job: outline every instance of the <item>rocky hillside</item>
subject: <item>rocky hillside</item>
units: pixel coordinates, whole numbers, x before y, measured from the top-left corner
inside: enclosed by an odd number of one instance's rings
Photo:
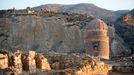
[[[54,52],[65,53],[85,53],[86,49],[85,50],[86,44],[84,43],[85,29],[87,26],[90,27],[90,21],[91,21],[96,18],[91,16],[82,14],[76,14],[60,13],[56,13],[52,12],[54,13],[36,14],[7,14],[0,17],[0,48],[2,49],[19,50],[17,49],[30,50],[35,50],[46,53]],[[115,34],[115,30],[114,27],[110,26],[108,26],[108,35],[110,38],[110,53],[112,56],[115,55],[120,55],[129,54],[130,52],[130,50],[125,45],[123,40]]]
[[[54,4],[48,4],[35,7],[33,9],[37,10],[44,9],[55,11],[60,12],[75,13],[85,13],[89,15],[91,15],[104,20],[110,22],[116,21],[115,20],[117,17],[112,11],[108,10],[98,7],[93,4],[82,3],[80,4],[68,5]]]
[[[133,47],[134,43],[134,39],[133,41],[134,37],[134,8],[133,10],[125,14],[118,19],[117,20],[115,23],[115,26],[117,33],[118,34],[123,38],[125,42],[129,47],[130,48],[131,48],[133,54],[134,52],[134,45]]]

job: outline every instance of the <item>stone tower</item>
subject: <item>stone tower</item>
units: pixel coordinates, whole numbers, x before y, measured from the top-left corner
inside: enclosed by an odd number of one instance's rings
[[[109,38],[107,34],[108,29],[107,24],[102,21],[103,20],[97,19],[92,20],[88,25],[87,25],[85,29],[84,38],[86,40],[84,40],[86,51],[86,53],[90,54],[92,56],[98,56],[103,59],[109,59]]]

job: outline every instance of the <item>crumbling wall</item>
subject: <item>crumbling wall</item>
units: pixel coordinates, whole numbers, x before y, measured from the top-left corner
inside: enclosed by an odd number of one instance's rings
[[[36,66],[35,57],[36,53],[34,51],[30,51],[27,53],[24,52],[22,55],[22,60],[23,68],[25,71],[29,71],[29,73],[35,73],[36,71]]]
[[[36,62],[36,66],[39,70],[40,69],[44,71],[51,70],[51,68],[48,62],[47,58],[46,58],[41,54],[38,53],[35,58]]]
[[[64,70],[64,74],[65,73],[64,75],[89,75],[104,74],[108,74],[106,73],[110,72],[108,71],[112,69],[110,65],[107,65],[100,61],[99,58],[95,58],[90,56],[86,56],[84,55],[81,57],[77,55],[58,55],[57,56],[56,58],[54,57],[56,56],[56,55],[52,55],[50,56],[49,57],[49,61],[52,61],[51,64],[52,69],[57,70]],[[53,61],[54,58],[55,58],[55,61],[54,59]]]
[[[80,56],[78,55],[68,55],[64,54],[52,55],[44,55],[40,53],[36,53],[35,51],[31,51],[25,52],[18,51],[14,53],[10,53],[6,55],[0,55],[7,58],[7,61],[6,66],[2,65],[0,65],[0,67],[3,67],[2,71],[0,73],[2,73],[1,75],[31,75],[29,74],[36,75],[79,75],[102,74],[107,74],[109,70],[110,66],[103,63],[97,58],[85,55]],[[4,61],[2,60],[0,60],[0,61]]]
[[[109,70],[111,70],[112,69],[110,65],[107,65],[100,61],[95,60],[90,57],[87,56],[85,57],[81,60],[77,66],[73,67],[72,67],[65,69],[66,74],[69,75],[97,75],[104,74],[108,74]]]
[[[51,70],[50,66],[47,60],[44,56],[40,54],[36,54],[36,52],[32,51],[24,52],[18,51],[14,53],[4,54],[0,54],[0,69],[3,69],[3,75],[13,75],[11,74],[16,75],[22,75],[23,71],[27,71],[29,75],[30,74],[36,73],[36,72],[37,68],[39,69],[44,71],[49,70]],[[35,58],[36,56],[36,60]],[[37,67],[36,69],[36,65]]]
[[[9,62],[9,66],[11,70],[16,74],[14,75],[21,75],[22,73],[22,67],[21,54],[18,50],[17,52],[16,52],[13,54],[9,55],[9,60],[8,58]]]

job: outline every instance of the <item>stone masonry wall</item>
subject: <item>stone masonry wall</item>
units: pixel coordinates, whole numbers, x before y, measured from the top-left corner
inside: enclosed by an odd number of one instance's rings
[[[4,54],[0,54],[0,69],[4,69],[4,75],[8,75],[6,74],[11,75],[11,74],[18,75],[22,75],[23,71],[27,71],[29,75],[30,74],[36,73],[36,70],[39,69],[43,70],[43,71],[47,70],[51,70],[50,66],[47,60],[44,56],[33,51],[24,52],[18,51],[14,53],[5,54],[4,56]],[[35,58],[36,56],[36,60]]]

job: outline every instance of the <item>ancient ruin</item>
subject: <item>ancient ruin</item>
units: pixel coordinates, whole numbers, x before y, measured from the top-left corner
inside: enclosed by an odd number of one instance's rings
[[[2,35],[0,38],[0,46],[2,49],[17,50],[21,49],[24,50],[36,50],[40,52],[47,53],[55,52],[60,53],[83,53],[90,54],[94,56],[99,56],[104,59],[108,59],[109,57],[109,51],[111,51],[112,55],[116,55],[125,53],[129,55],[130,51],[123,42],[119,41],[123,39],[117,37],[115,32],[114,27],[107,27],[107,25],[101,20],[95,18],[95,17],[84,14],[70,13],[65,13],[51,12],[47,9],[37,10],[32,13],[28,13],[25,8],[24,10],[19,10],[14,9],[10,10],[1,10],[0,13],[2,13],[2,15],[0,15],[0,30],[1,30],[0,34]],[[32,9],[28,7],[27,10],[32,11]],[[114,34],[112,37],[108,36],[112,34]],[[13,15],[12,11],[16,11]],[[111,40],[111,39],[115,38],[115,40]],[[106,33],[109,32],[111,33]]]
[[[45,75],[56,75],[54,74],[63,75],[84,75],[88,74],[88,75],[92,74],[96,75],[97,74],[108,74],[111,69],[111,66],[107,64],[105,64],[97,58],[92,58],[91,56],[85,55],[81,56],[77,55],[64,55],[60,54],[56,55],[55,54],[51,55],[45,55],[38,53],[37,53],[34,51],[23,52],[21,51],[16,51],[18,52],[11,53],[4,55],[7,57],[4,57],[1,53],[1,58],[2,56],[5,58],[1,59],[0,58],[0,62],[3,62],[3,59],[5,63],[1,63],[0,68],[1,70],[0,71],[1,75],[28,75],[30,74],[35,75],[39,74],[38,75],[42,74]]]
[[[118,39],[114,40],[114,44],[112,40],[113,39],[115,39],[116,35],[114,27],[110,26],[108,27],[106,23],[101,20],[91,16],[83,14],[79,14],[73,13],[74,14],[63,13],[53,12],[49,10],[45,10],[33,11],[29,6],[27,9],[23,10],[6,10],[4,14],[0,15],[0,31],[1,29],[0,46],[2,48],[6,48],[12,51],[14,52],[12,53],[1,53],[0,56],[0,74],[7,75],[30,75],[28,74],[37,75],[71,75],[89,75],[108,74],[112,69],[111,65],[106,64],[102,61],[108,61],[106,60],[100,60],[103,59],[109,59],[109,53],[110,49],[112,50],[114,54],[118,55],[120,53],[127,51],[125,47],[122,51],[121,49],[125,46],[121,42],[116,43]],[[123,67],[118,66],[114,66],[113,69],[121,71]],[[15,52],[13,51],[18,49],[24,49],[24,51],[17,51]],[[133,71],[132,67],[128,67],[129,72]],[[119,43],[119,49],[115,47],[115,42],[117,46],[118,44]],[[43,52],[41,53],[37,53],[34,51],[28,51],[30,50],[35,50],[38,52]],[[109,41],[110,39],[110,43],[109,45]],[[111,47],[113,48],[108,48]]]
[[[88,53],[93,56],[99,56],[101,58],[105,59],[109,59],[109,37],[107,32],[108,30],[108,26],[107,28],[106,22],[105,24],[102,20],[98,19],[93,19],[95,20],[92,20],[86,28],[85,31],[86,31],[85,35],[86,49],[87,47],[86,53]]]

